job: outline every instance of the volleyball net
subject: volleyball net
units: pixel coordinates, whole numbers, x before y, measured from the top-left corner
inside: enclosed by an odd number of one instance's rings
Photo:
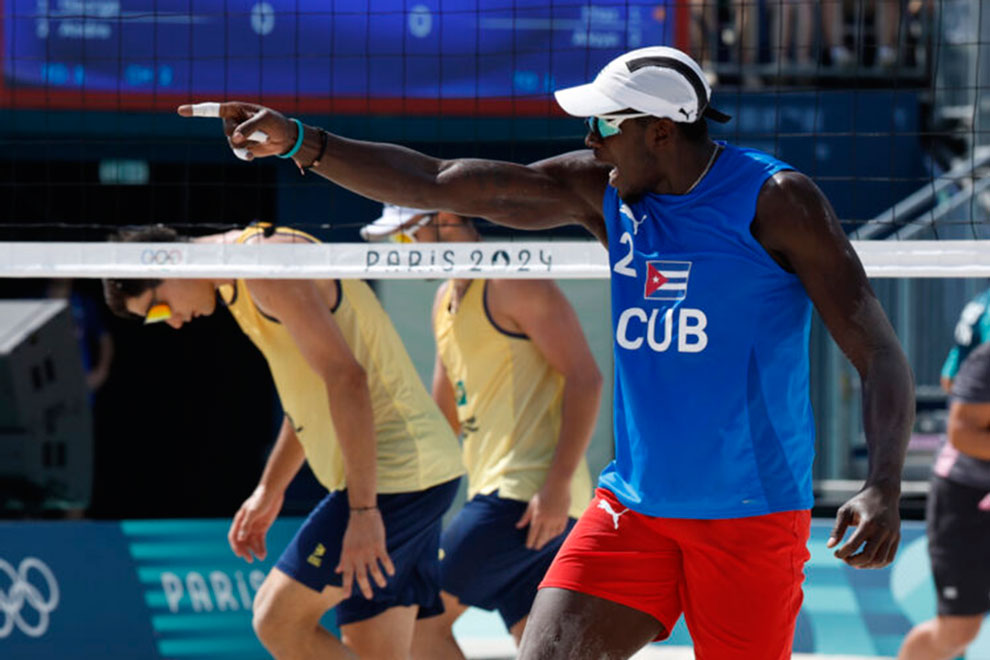
[[[381,206],[272,158],[246,164],[231,154],[216,120],[178,118],[174,109],[183,102],[253,100],[350,138],[396,142],[442,158],[479,157],[526,163],[583,147],[584,124],[557,108],[552,90],[586,82],[619,53],[646,45],[673,45],[694,55],[714,85],[714,104],[734,119],[710,130],[715,138],[768,151],[813,178],[832,203],[896,328],[918,377],[920,399],[944,411],[937,378],[959,312],[990,278],[990,97],[990,13],[979,0],[424,0],[410,1],[212,0],[0,0],[0,118],[0,290],[18,296],[38,294],[38,279],[85,278],[80,287],[98,297],[94,278],[357,278],[378,281],[376,288],[426,380],[433,361],[428,318],[436,277],[563,279],[604,373],[609,371],[612,340],[605,282],[610,273],[606,251],[577,226],[529,234],[480,222],[480,244],[361,243],[358,229],[381,214]],[[218,349],[245,341],[220,314],[180,333],[110,321],[121,357],[106,437],[127,438],[166,402],[187,413],[190,430],[215,407],[242,409],[261,389],[253,379],[229,375],[242,354]],[[818,478],[857,478],[866,469],[859,426],[857,378],[821,326],[816,325],[812,338],[814,405],[819,414]],[[123,227],[163,224],[193,238],[258,222],[303,229],[323,244],[117,243],[105,240]],[[605,414],[595,440],[603,461],[609,456],[609,419]],[[920,414],[918,437],[938,434],[940,417]],[[197,352],[173,334],[209,337]],[[165,368],[161,368],[149,379],[144,366],[148,355]],[[175,404],[192,380],[198,389]]]
[[[714,84],[716,106],[734,116],[728,125],[711,127],[714,136],[772,153],[812,177],[829,197],[848,231],[863,239],[988,239],[988,99],[990,14],[978,0],[504,0],[343,1],[285,0],[3,0],[0,91],[0,240],[101,240],[110,227],[155,222],[204,230],[259,220],[307,228],[328,242],[356,240],[356,227],[376,215],[376,206],[278,162],[242,163],[224,145],[215,122],[181,120],[173,112],[181,102],[237,99],[258,102],[349,137],[399,142],[441,157],[470,156],[528,162],[581,147],[585,129],[578,119],[564,116],[552,98],[552,90],[589,81],[606,62],[628,49],[664,43],[694,54]]]
[[[559,279],[607,279],[611,272],[606,251],[598,242],[566,240],[500,240],[474,243],[372,244],[349,243],[305,244],[168,243],[12,242],[0,243],[0,278],[141,278],[352,279],[425,279],[446,278]],[[967,278],[990,277],[990,241],[975,240],[857,241],[853,244],[870,278]]]

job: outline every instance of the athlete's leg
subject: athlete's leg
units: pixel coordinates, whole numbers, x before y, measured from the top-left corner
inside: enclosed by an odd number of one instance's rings
[[[439,615],[417,620],[415,626],[412,656],[414,660],[466,660],[453,635],[452,628],[455,622],[467,609],[456,597],[446,592],[441,592],[444,609],[443,613]]]
[[[644,612],[601,598],[560,588],[544,588],[538,593],[522,637],[519,660],[598,660],[602,658],[617,660],[628,658],[654,639],[666,637],[668,633],[660,622]]]
[[[949,660],[961,656],[970,643],[975,639],[980,630],[985,615],[981,614],[973,616],[940,616],[915,626],[906,637],[897,656],[898,660]]]
[[[990,567],[985,560],[990,553],[990,512],[979,509],[986,490],[971,487],[948,479],[935,477],[931,482],[927,505],[928,549],[937,600],[937,617],[913,628],[904,640],[898,656],[900,660],[958,658],[979,632],[983,620],[990,608]]]
[[[526,616],[508,629],[518,648],[521,644],[522,637],[529,617]]]
[[[682,555],[677,543],[657,524],[657,520],[629,510],[609,491],[599,488],[593,501],[564,541],[544,579],[530,611],[521,642],[519,660],[626,659],[651,641],[665,638],[681,614],[680,586],[683,581]]]
[[[342,642],[325,630],[319,623],[323,614],[343,599],[343,590],[337,587],[329,586],[318,592],[296,581],[277,568],[273,568],[265,579],[254,600],[253,627],[259,639],[268,651],[278,660],[316,658],[353,660],[356,656],[347,649]]]
[[[342,637],[347,646],[354,651],[361,660],[409,660],[418,606],[396,606],[388,609],[374,617],[362,621],[341,626]]]
[[[695,645],[696,660],[790,660],[795,626],[802,599],[803,566],[809,557],[807,541],[810,530],[810,512],[794,511],[739,519],[669,521],[679,530],[677,536],[683,550],[684,575],[682,598],[686,623]]]

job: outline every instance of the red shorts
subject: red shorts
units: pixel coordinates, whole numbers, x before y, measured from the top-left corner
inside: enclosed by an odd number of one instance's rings
[[[695,660],[785,660],[790,658],[796,619],[802,602],[803,566],[810,556],[807,546],[810,529],[810,511],[783,512],[754,517],[716,520],[693,520],[649,517],[627,509],[609,491],[599,488],[593,501],[564,542],[540,587],[555,587],[592,595],[647,613],[658,620],[667,631],[656,639],[664,639],[683,612],[695,646]]]

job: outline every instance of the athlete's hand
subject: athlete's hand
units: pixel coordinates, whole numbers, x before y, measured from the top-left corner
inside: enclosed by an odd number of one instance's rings
[[[234,148],[244,148],[247,152],[246,159],[276,155],[288,152],[293,146],[297,138],[297,129],[296,124],[277,111],[260,105],[234,101],[219,104],[219,116],[223,121],[223,129],[230,145]],[[184,117],[209,116],[198,112],[196,108],[207,104],[186,104],[178,107],[178,114]],[[262,131],[269,137],[265,142],[258,142],[248,139],[255,131]]]
[[[842,541],[848,527],[853,526],[858,527],[848,541],[834,553],[836,557],[857,568],[881,568],[893,562],[900,540],[899,489],[883,489],[877,486],[867,486],[841,507],[837,513],[836,523],[826,545],[831,549]]]
[[[531,499],[524,514],[516,524],[516,529],[521,529],[529,525],[526,542],[526,549],[540,550],[548,543],[565,531],[568,523],[568,516],[571,500],[569,483],[558,485],[547,482]]]
[[[281,510],[284,499],[284,493],[270,491],[260,484],[243,504],[235,515],[228,533],[228,540],[231,548],[236,556],[241,557],[250,563],[255,556],[259,561],[265,559],[267,552],[265,538],[268,530]]]
[[[379,509],[375,509],[351,512],[343,540],[340,561],[335,571],[341,574],[343,580],[342,589],[347,596],[351,595],[355,578],[363,595],[368,599],[372,599],[373,593],[368,574],[382,588],[386,586],[386,578],[381,569],[382,566],[390,577],[396,573],[386,548],[385,528]]]

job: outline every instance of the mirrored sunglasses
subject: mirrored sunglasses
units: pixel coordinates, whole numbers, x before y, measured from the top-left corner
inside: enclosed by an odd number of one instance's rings
[[[650,116],[648,113],[632,113],[628,114],[607,117],[593,116],[585,119],[585,125],[590,133],[599,139],[604,139],[621,133],[620,124],[627,119]]]

